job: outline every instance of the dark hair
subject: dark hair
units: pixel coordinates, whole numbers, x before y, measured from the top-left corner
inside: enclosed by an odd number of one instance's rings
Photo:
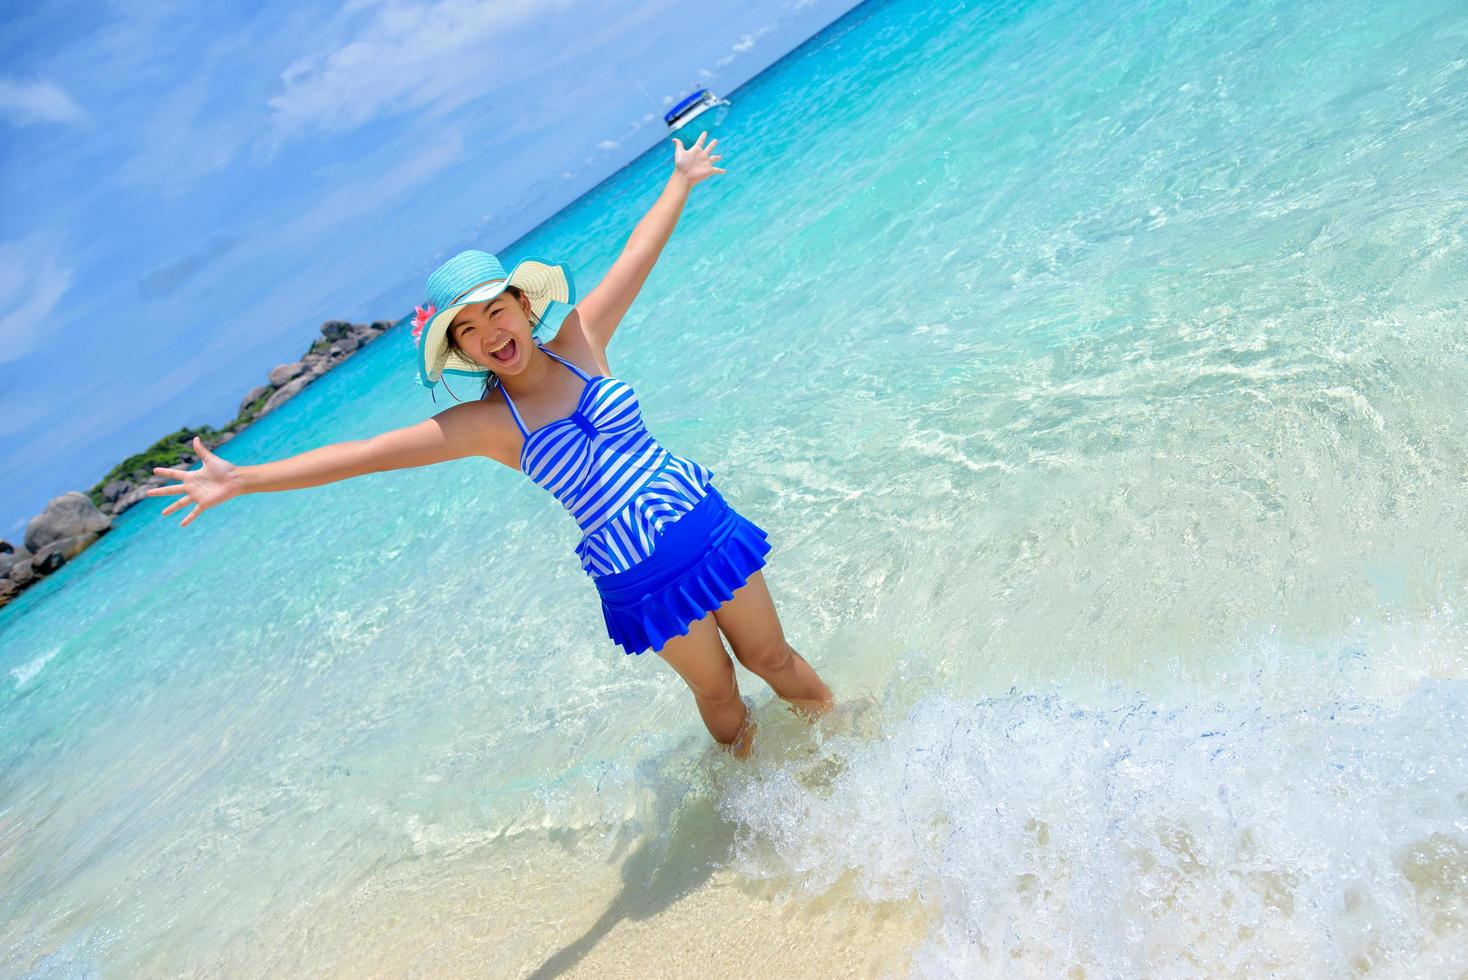
[[[486,375],[481,399],[488,398],[499,382],[498,376],[490,369]],[[449,349],[459,353],[467,358],[467,354],[459,346],[451,328],[446,334],[446,341]],[[504,292],[511,294],[518,301],[523,298],[524,292],[521,288],[513,285],[506,285]],[[531,321],[532,336],[542,326],[542,321],[532,314]]]

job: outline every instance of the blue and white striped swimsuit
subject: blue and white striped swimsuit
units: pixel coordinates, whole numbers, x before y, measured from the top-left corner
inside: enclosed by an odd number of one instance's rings
[[[609,376],[590,376],[568,361],[540,345],[540,349],[586,382],[573,414],[528,432],[508,392],[500,387],[524,440],[519,464],[523,472],[557,498],[579,524],[584,535],[575,550],[587,575],[599,577],[627,570],[649,556],[660,533],[708,495],[713,473],[691,460],[671,454],[657,443],[645,427],[635,392],[627,383]]]

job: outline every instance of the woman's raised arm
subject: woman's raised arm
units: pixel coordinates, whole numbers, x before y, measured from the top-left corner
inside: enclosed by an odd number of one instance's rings
[[[193,503],[194,507],[179,526],[189,525],[202,511],[241,494],[290,490],[322,485],[373,472],[426,465],[479,454],[499,459],[504,455],[494,446],[494,429],[484,414],[483,403],[475,402],[452,407],[420,423],[364,439],[328,445],[281,460],[254,465],[235,466],[208,449],[197,436],[193,443],[202,465],[194,471],[155,466],[155,473],[182,481],[148,490],[148,496],[185,494],[161,512],[165,516]]]
[[[722,158],[711,153],[718,139],[704,145],[705,131],[690,148],[675,140],[674,170],[657,201],[635,227],[622,251],[600,283],[576,305],[580,323],[589,339],[604,352],[613,333],[646,280],[676,224],[692,187],[712,174],[726,172],[713,164]]]

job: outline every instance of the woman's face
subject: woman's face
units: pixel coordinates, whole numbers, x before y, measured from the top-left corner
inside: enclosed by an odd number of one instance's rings
[[[518,298],[506,291],[486,302],[468,305],[456,313],[450,324],[448,334],[452,344],[469,359],[499,375],[516,374],[528,364],[528,354],[533,344],[530,319],[530,299],[525,296]]]

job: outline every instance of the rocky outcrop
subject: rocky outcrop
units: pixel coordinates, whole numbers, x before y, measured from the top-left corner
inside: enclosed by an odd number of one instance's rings
[[[267,415],[295,395],[314,379],[310,376],[296,378],[286,384],[271,395],[259,411],[259,418]]]
[[[241,402],[237,418],[220,431],[207,426],[197,430],[181,429],[115,467],[88,494],[72,491],[55,498],[28,524],[23,549],[0,539],[0,607],[43,576],[54,572],[94,542],[112,526],[112,518],[146,498],[149,489],[176,481],[153,473],[153,466],[185,469],[197,465],[198,459],[189,449],[196,434],[211,449],[223,444],[256,420],[272,412],[311,383],[394,325],[392,321],[376,321],[368,325],[329,320],[320,327],[321,335],[298,361],[277,366],[268,373],[268,384],[253,388]]]
[[[24,548],[17,549],[8,542],[0,542],[0,606],[5,604],[40,577],[54,572],[111,528],[112,519],[94,504],[87,494],[72,491],[54,498],[43,511],[28,522]],[[117,490],[112,480],[102,491]]]
[[[243,416],[248,414],[256,403],[271,390],[269,384],[256,387],[249,392],[242,401],[240,405],[238,415]]]
[[[268,374],[269,385],[278,388],[284,385],[304,372],[306,368],[302,362],[297,361],[289,364],[280,365],[272,369]]]
[[[25,542],[26,549],[37,555],[49,545],[64,539],[99,534],[111,527],[111,518],[96,507],[87,495],[76,491],[70,491],[52,500],[41,514],[31,519],[27,527]]]
[[[27,559],[16,563],[10,570],[7,576],[8,580],[23,588],[32,583],[37,576],[33,569],[31,560],[28,556]]]

